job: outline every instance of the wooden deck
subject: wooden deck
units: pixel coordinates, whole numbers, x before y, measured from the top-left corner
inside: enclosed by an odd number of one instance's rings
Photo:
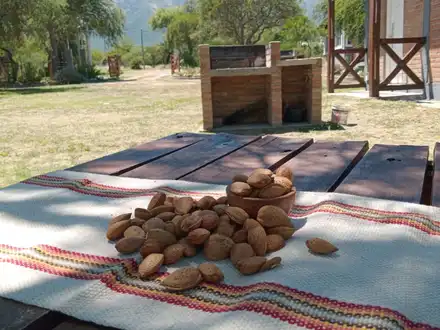
[[[343,193],[430,205],[440,207],[440,144],[436,145],[433,164],[428,161],[429,151],[428,146],[407,146],[381,145],[369,146],[367,141],[325,142],[327,141],[300,140],[270,136],[241,136],[226,134],[211,135],[207,134],[179,133],[70,168],[68,170],[147,179],[170,179],[221,184],[228,184],[235,173],[250,173],[253,169],[262,167],[274,170],[282,165],[291,166],[295,175],[295,185],[298,190]],[[72,319],[59,313],[0,298],[0,329],[18,330],[23,329],[89,330],[108,329],[104,327]]]

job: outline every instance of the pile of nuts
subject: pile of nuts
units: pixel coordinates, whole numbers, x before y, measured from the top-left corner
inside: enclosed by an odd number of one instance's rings
[[[248,176],[241,174],[234,176],[232,184],[228,187],[233,194],[243,197],[249,197],[265,199],[280,197],[291,192],[293,187],[293,175],[291,169],[287,167],[281,167],[274,173],[268,169],[258,169],[254,171]]]
[[[244,276],[276,268],[282,262],[280,257],[267,258],[266,254],[280,250],[285,246],[285,241],[292,237],[295,229],[286,212],[279,207],[267,205],[260,208],[256,219],[252,219],[244,209],[227,205],[227,196],[216,198],[209,195],[198,200],[188,197],[175,198],[161,193],[155,193],[147,208],[136,208],[133,213],[121,214],[110,220],[107,233],[108,240],[116,241],[115,248],[122,254],[140,253],[143,259],[138,268],[139,278],[145,279],[158,272],[161,266],[175,264],[182,258],[195,256],[202,249],[205,257],[208,261],[219,261],[229,258],[237,270]],[[232,193],[241,196],[258,196],[258,198],[271,198],[281,196],[292,190],[292,173],[290,169],[281,167],[275,174],[265,169],[257,169],[248,177],[241,175],[235,176],[232,184],[228,187]],[[183,290],[195,287],[203,281],[217,283],[223,280],[224,276],[220,269],[213,263],[207,262],[196,267],[184,267],[167,276],[161,283],[168,290]],[[312,253],[329,254],[339,250],[330,243],[318,238],[307,240],[306,245]]]

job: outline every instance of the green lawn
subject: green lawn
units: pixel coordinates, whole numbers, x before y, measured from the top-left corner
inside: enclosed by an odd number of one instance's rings
[[[202,115],[200,99],[200,80],[182,80],[165,77],[170,70],[158,70],[131,72],[126,81],[56,87],[44,87],[25,90],[5,91],[0,90],[0,160],[2,169],[0,177],[0,186],[5,186],[35,175],[58,169],[62,169],[157,138],[181,131],[196,131],[202,127]],[[413,144],[433,146],[434,142],[440,141],[440,131],[437,126],[440,121],[440,109],[425,108],[415,103],[372,100],[347,97],[337,95],[323,96],[323,121],[330,120],[330,106],[335,103],[342,104],[353,109],[350,120],[354,125],[341,130],[334,130],[328,125],[310,130],[280,133],[286,136],[339,140],[368,140],[372,143]]]

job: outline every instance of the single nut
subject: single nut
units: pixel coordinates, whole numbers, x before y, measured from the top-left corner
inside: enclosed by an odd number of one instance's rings
[[[224,280],[224,275],[222,271],[215,264],[211,263],[201,263],[198,268],[203,277],[204,281],[211,283],[218,283]]]
[[[244,275],[249,275],[254,274],[260,271],[260,270],[266,262],[267,258],[260,256],[255,256],[246,259],[242,259],[237,262],[236,264],[236,268]]]
[[[144,258],[151,254],[156,253],[160,253],[164,250],[163,249],[161,245],[158,240],[152,239],[147,239],[140,249],[140,253],[143,258]]]
[[[236,195],[244,197],[248,197],[252,192],[252,187],[248,184],[244,182],[235,182],[231,184],[229,188],[232,193]]]
[[[291,191],[293,186],[292,182],[290,180],[283,176],[279,176],[277,175],[273,177],[273,179],[274,183],[280,185],[284,187],[286,192],[287,193]]]
[[[239,224],[239,225],[243,225],[244,223],[249,217],[248,213],[244,210],[238,207],[234,207],[230,206],[227,209],[226,207],[225,213],[229,216],[231,220]]]
[[[130,254],[135,252],[139,250],[144,243],[145,241],[146,240],[142,237],[126,237],[121,239],[116,243],[115,247],[117,251],[123,254]]]
[[[263,256],[266,254],[267,246],[267,238],[266,233],[263,227],[262,226],[258,226],[253,228],[248,231],[248,241],[250,245],[251,245],[257,256]]]
[[[274,198],[279,197],[285,194],[287,189],[283,186],[279,184],[275,183],[270,183],[270,184],[263,188],[261,190],[259,194],[259,198],[266,199]]]
[[[275,257],[266,261],[263,265],[260,270],[261,272],[272,269],[278,267],[281,263],[282,259],[279,257]]]
[[[153,253],[149,255],[141,262],[141,263],[138,268],[139,276],[142,279],[146,278],[151,275],[158,272],[164,260],[164,255],[162,254],[157,253]]]
[[[244,182],[246,183],[248,179],[248,176],[244,174],[237,174],[232,178],[232,182]]]
[[[235,231],[235,225],[231,223],[228,221],[220,221],[220,222],[215,231],[216,234],[219,234],[228,237],[232,237]]]
[[[153,239],[158,241],[162,247],[163,248],[176,243],[177,241],[175,235],[169,232],[162,229],[152,229],[147,232],[147,239]]]
[[[124,233],[124,237],[138,237],[145,238],[146,234],[144,230],[141,228],[137,226],[131,226],[125,230]]]
[[[181,229],[181,225],[184,218],[185,217],[181,215],[177,215],[172,219],[173,220],[170,222],[174,224],[175,234],[178,237],[182,237],[186,235],[186,233]]]
[[[173,212],[163,212],[159,214],[156,217],[161,219],[166,222],[169,221],[170,221],[177,215]]]
[[[173,244],[167,247],[163,252],[164,258],[164,262],[162,262],[166,265],[168,265],[176,263],[183,257],[185,248],[184,246],[177,243],[178,244]]]
[[[239,260],[246,259],[255,256],[255,253],[250,244],[246,243],[238,243],[233,246],[231,250],[230,255],[231,262],[235,265],[236,265]]]
[[[138,218],[132,218],[134,219],[130,219],[131,225],[134,226],[142,227],[143,225],[144,223],[145,225],[146,220]]]
[[[205,257],[209,260],[215,261],[219,260],[223,260],[229,257],[232,248],[234,244],[231,238],[222,235],[216,234],[212,234],[204,244],[204,251]]]
[[[306,245],[312,253],[326,255],[333,253],[339,250],[338,249],[338,248],[334,246],[334,245],[327,241],[319,238],[314,238],[306,241]]]
[[[113,241],[118,239],[122,237],[126,229],[130,227],[130,224],[131,226],[130,220],[122,220],[112,224],[108,227],[107,233],[106,235],[108,240]]]
[[[159,206],[163,206],[166,199],[166,194],[162,193],[163,192],[158,192],[153,196],[148,205],[147,210],[151,210]]]
[[[201,209],[202,210],[208,210],[212,209],[213,206],[217,204],[217,203],[216,199],[211,196],[205,196],[196,202],[197,207]]]
[[[194,203],[193,199],[190,197],[182,197],[174,200],[175,213],[177,214],[181,214],[181,215],[189,213],[193,207],[193,203]]]
[[[211,233],[210,232],[209,230],[202,228],[198,228],[188,233],[187,241],[194,245],[200,245],[204,243],[209,237]]]
[[[226,214],[225,214],[219,217],[219,219],[220,222],[226,222],[230,223],[231,221],[230,217]]]
[[[184,256],[187,257],[192,257],[196,255],[197,254],[197,250],[196,247],[189,243],[190,242],[186,239],[188,238],[182,238],[178,243],[184,247]]]
[[[165,224],[163,220],[155,217],[156,218],[152,218],[145,222],[145,223],[142,227],[142,229],[146,232],[147,232],[152,229],[163,229],[165,228]]]
[[[243,243],[247,242],[247,237],[248,235],[247,230],[243,229],[241,229],[237,231],[232,235],[232,240],[236,243]]]
[[[259,209],[257,217],[257,221],[261,223],[265,228],[277,227],[281,226],[288,227],[293,227],[292,223],[291,223],[290,219],[284,210],[276,206],[270,205],[265,205]]]
[[[251,187],[259,189],[263,188],[272,182],[272,180],[271,176],[263,173],[256,172],[251,174],[248,179],[247,182]]]
[[[175,198],[171,196],[167,196],[163,205],[170,206],[174,206],[174,202]]]
[[[254,198],[259,198],[259,195],[261,191],[261,189],[258,189],[254,188],[251,193],[249,197]]]
[[[193,288],[200,284],[203,279],[202,275],[198,269],[193,267],[185,267],[177,270],[168,276],[163,280],[161,284],[166,288],[172,291],[179,291]]]
[[[280,226],[281,227],[277,227],[267,228],[266,230],[267,234],[272,235],[272,234],[279,235],[285,240],[288,240],[294,234],[295,230],[295,229],[290,227],[286,227]]]
[[[228,206],[225,204],[218,204],[213,207],[213,211],[215,211],[218,216],[221,216],[225,214],[225,211]]]
[[[174,235],[176,235],[176,228],[173,222],[168,222],[164,224],[164,230],[168,231],[169,232]]]
[[[142,208],[136,208],[134,211],[134,216],[135,218],[139,218],[144,220],[148,220],[153,217],[150,211]]]
[[[202,217],[201,217],[197,215],[192,215],[182,220],[181,225],[181,230],[184,232],[189,232],[198,228],[199,228],[202,222]]]
[[[216,201],[217,204],[227,204],[227,196],[221,196],[223,197],[219,197]]]
[[[280,250],[281,249],[285,246],[285,242],[283,237],[279,235],[273,234],[269,235],[267,235],[267,253],[268,253]]]
[[[216,212],[209,210],[203,210],[198,213],[198,214],[202,219],[201,227],[206,229],[210,231],[214,230],[218,225],[220,221],[220,219]]]
[[[294,182],[294,178],[292,170],[288,167],[284,166],[281,166],[281,167],[277,169],[275,173],[277,177],[278,176],[279,176],[287,178],[292,183]]]
[[[113,217],[109,222],[109,226],[115,223],[125,220],[129,220],[131,217],[131,213],[126,213]]]
[[[158,215],[165,212],[174,212],[175,209],[174,206],[169,206],[164,205],[153,208],[149,211],[151,215],[151,217],[157,217],[157,215]]]
[[[243,225],[243,230],[244,228],[247,232],[248,231],[253,228],[260,226],[262,225],[257,221],[254,219],[249,218],[248,220],[247,218]]]

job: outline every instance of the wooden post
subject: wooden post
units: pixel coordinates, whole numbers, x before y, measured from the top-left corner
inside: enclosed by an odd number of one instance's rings
[[[335,39],[335,0],[328,0],[328,43],[327,66],[327,83],[328,93],[334,93],[334,80],[335,58],[334,54],[335,42],[334,37]]]
[[[380,48],[380,0],[369,0],[369,31],[368,63],[368,67],[369,71],[368,75],[369,95],[371,97],[379,97],[379,89],[380,81],[379,70]]]
[[[430,66],[431,68],[430,59],[430,35],[431,13],[431,0],[424,0],[423,15],[423,35],[426,39],[422,51],[422,67],[423,81],[425,85],[424,91],[424,95],[427,100],[431,100],[433,97],[431,73]]]
[[[368,71],[368,57],[369,49],[368,51],[369,35],[369,5],[368,0],[364,0],[365,15],[364,28],[364,48],[368,50],[367,51],[364,58],[364,72],[365,88],[368,92],[368,76],[369,78]]]

